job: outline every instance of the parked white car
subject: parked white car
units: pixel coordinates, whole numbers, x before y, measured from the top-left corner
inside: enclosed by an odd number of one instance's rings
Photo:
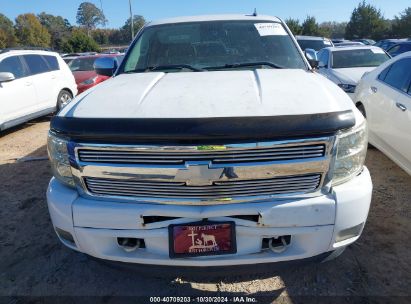
[[[319,62],[318,72],[323,75],[335,83],[349,95],[353,99],[356,87],[362,76],[366,73],[371,71],[383,63],[391,58],[388,54],[379,47],[367,46],[355,46],[351,47],[335,47],[325,48],[319,51],[317,55]]]
[[[94,63],[97,73],[113,77],[75,99],[52,119],[48,148],[54,175],[49,185],[47,199],[53,225],[60,240],[68,247],[101,259],[130,263],[198,267],[215,266],[223,274],[222,266],[249,265],[254,272],[258,264],[311,259],[323,260],[336,257],[362,233],[369,211],[372,189],[371,177],[364,163],[368,143],[366,121],[347,95],[331,82],[313,71],[290,31],[282,20],[268,16],[223,15],[177,18],[148,23],[139,33],[118,70],[115,58],[99,58]]]
[[[67,65],[57,53],[45,51],[33,50],[5,50],[0,53],[0,131],[25,122],[32,119],[51,113],[65,106],[77,93],[77,87],[73,76]]]
[[[411,52],[407,52],[396,57],[364,76],[359,85],[357,91],[355,98],[356,105],[367,119],[369,128],[369,140],[371,144],[378,148],[407,172],[411,175]]]

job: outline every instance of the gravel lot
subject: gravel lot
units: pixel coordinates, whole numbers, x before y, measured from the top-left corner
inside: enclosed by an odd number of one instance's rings
[[[18,303],[27,301],[23,296],[101,296],[104,303],[117,303],[115,296],[175,296],[192,295],[213,296],[217,295],[238,296],[264,296],[257,303],[317,303],[321,301],[332,303],[411,303],[411,297],[411,177],[376,149],[369,149],[367,164],[373,177],[374,193],[369,219],[361,239],[349,248],[337,259],[328,263],[291,267],[263,277],[251,274],[244,276],[217,279],[167,278],[146,275],[136,271],[113,268],[68,249],[59,243],[54,233],[48,213],[45,196],[46,188],[51,175],[46,152],[46,136],[50,119],[44,118],[0,134],[0,218],[1,222],[0,239],[0,297],[0,303]],[[43,297],[41,301],[58,302]],[[91,304],[95,302],[95,298],[88,298]],[[148,303],[148,298],[140,301]],[[69,303],[77,303],[74,299]]]

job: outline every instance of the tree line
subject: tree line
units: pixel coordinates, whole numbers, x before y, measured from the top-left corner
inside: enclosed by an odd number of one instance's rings
[[[16,47],[20,46],[39,47],[49,48],[67,53],[76,52],[99,51],[100,46],[109,45],[113,46],[128,45],[131,41],[131,22],[130,18],[125,22],[123,26],[117,29],[99,28],[97,26],[103,26],[108,22],[103,12],[92,3],[88,2],[82,2],[78,8],[77,12],[76,21],[77,25],[73,25],[66,19],[61,16],[57,16],[43,12],[37,15],[30,13],[18,15],[14,22],[4,15],[0,13],[0,48]],[[135,34],[145,23],[145,18],[139,15],[133,15],[133,25]]]
[[[411,38],[411,7],[407,8],[392,20],[384,18],[381,10],[372,5],[363,1],[353,10],[349,22],[325,22],[318,24],[314,16],[307,16],[302,23],[297,19],[290,18],[285,20],[288,26],[294,35],[303,35],[320,36],[330,38],[342,38],[349,39],[368,38],[376,40],[391,38]]]
[[[107,20],[103,12],[92,3],[83,1],[78,8],[76,19],[77,25],[71,25],[69,21],[61,16],[56,16],[43,12],[37,15],[29,13],[18,15],[14,22],[0,12],[0,48],[21,46],[40,47],[46,47],[68,53],[73,52],[98,51],[101,45],[128,45],[131,40],[131,21],[128,17],[123,26],[117,29],[97,28],[106,25]],[[349,22],[323,22],[319,24],[313,16],[307,16],[302,23],[297,19],[290,18],[285,21],[294,35],[304,35],[321,36],[331,38],[344,38],[348,39],[363,38],[370,38],[376,40],[387,38],[411,38],[411,7],[407,8],[392,20],[384,18],[381,10],[363,1],[353,10]],[[134,32],[137,33],[145,23],[144,17],[139,15],[133,15]]]

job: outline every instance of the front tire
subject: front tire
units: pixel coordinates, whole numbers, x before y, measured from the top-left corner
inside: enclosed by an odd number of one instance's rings
[[[364,108],[363,104],[359,103],[361,104],[357,104],[356,106],[357,108],[361,113],[364,117],[365,118],[366,118],[366,114],[365,107]]]
[[[359,103],[357,104],[356,105],[357,109],[359,110],[366,120],[367,118],[365,108],[363,104]],[[376,148],[369,143],[368,146],[369,149],[374,149]]]
[[[57,101],[57,111],[59,111],[63,108],[72,100],[73,96],[70,91],[65,90],[61,90],[58,96]]]

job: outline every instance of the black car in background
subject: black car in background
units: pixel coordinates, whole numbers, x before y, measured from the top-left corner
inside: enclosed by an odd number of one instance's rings
[[[387,51],[392,57],[394,57],[403,53],[411,51],[411,41],[405,41],[394,45],[390,47]]]
[[[385,50],[387,50],[393,46],[399,43],[407,41],[407,39],[383,39],[385,40],[381,40],[373,45],[381,48]]]
[[[310,36],[305,36],[297,35],[295,37],[300,47],[303,51],[306,49],[313,49],[316,51],[318,51],[326,47],[330,47],[334,46],[333,42],[330,39],[322,37]]]

